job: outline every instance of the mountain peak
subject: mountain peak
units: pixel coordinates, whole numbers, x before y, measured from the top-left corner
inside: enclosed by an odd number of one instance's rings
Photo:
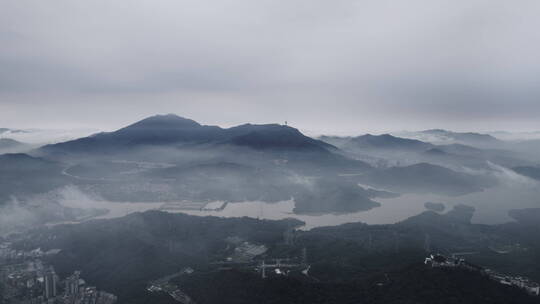
[[[389,134],[375,135],[368,134],[352,138],[351,140],[355,145],[367,148],[373,148],[412,149],[424,150],[429,148],[432,146],[428,143],[422,142],[417,140],[402,138],[393,136]]]
[[[146,118],[128,126],[123,129],[173,129],[186,128],[201,127],[201,125],[195,121],[190,119],[185,118],[174,114],[167,114],[163,115],[156,115]]]
[[[245,146],[257,149],[286,149],[293,150],[297,149],[330,152],[327,149],[336,149],[332,145],[313,139],[302,134],[299,130],[285,125],[274,124],[256,125],[251,123],[225,129],[215,126],[201,125],[195,121],[172,114],[152,116],[113,132],[96,134],[92,136],[54,145],[45,146],[41,150],[50,152],[54,151],[64,151],[110,153],[121,151],[127,147],[142,146],[158,146],[192,144],[230,144],[238,146]]]

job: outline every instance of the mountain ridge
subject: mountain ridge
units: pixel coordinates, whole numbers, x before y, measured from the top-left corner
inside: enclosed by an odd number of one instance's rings
[[[337,148],[331,145],[304,135],[297,129],[287,126],[275,124],[265,124],[261,125],[245,124],[229,128],[223,128],[216,126],[201,125],[195,121],[172,114],[158,115],[149,117],[112,132],[98,133],[91,136],[41,147],[39,152],[50,153],[79,153],[104,151],[142,146],[153,146],[157,145],[172,146],[182,144],[203,144],[207,143],[243,146],[259,149],[293,149],[302,148],[324,153]]]

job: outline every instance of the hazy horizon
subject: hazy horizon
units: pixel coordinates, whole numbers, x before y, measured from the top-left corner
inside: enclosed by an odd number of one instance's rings
[[[329,129],[325,130],[317,129],[310,125],[304,126],[295,125],[294,122],[286,121],[279,122],[275,121],[251,121],[247,120],[242,122],[225,124],[209,121],[202,121],[192,117],[185,116],[175,113],[159,113],[135,118],[122,124],[117,124],[109,126],[89,125],[84,127],[75,125],[74,127],[66,126],[63,128],[53,128],[41,127],[38,125],[22,125],[18,126],[0,125],[1,128],[19,129],[46,132],[53,136],[49,138],[45,135],[44,142],[54,142],[86,136],[96,133],[103,132],[112,132],[146,118],[157,115],[164,115],[171,114],[194,120],[203,125],[209,125],[218,126],[222,128],[228,128],[239,125],[248,123],[255,124],[285,124],[298,129],[306,135],[314,137],[325,135],[334,136],[356,136],[366,134],[372,134],[376,135],[390,133],[399,136],[403,136],[403,133],[435,129],[443,129],[456,132],[474,132],[490,134],[498,138],[499,133],[510,133],[514,135],[535,135],[540,132],[537,130],[500,130],[478,129],[456,128],[444,128],[440,126],[435,126],[418,129],[378,129],[374,128],[360,129],[355,129],[352,127],[348,130]],[[23,133],[11,133],[0,137],[14,138],[23,140],[28,139],[29,142],[39,143],[39,141]],[[45,133],[40,134],[42,137]]]
[[[451,129],[438,126],[428,127],[420,129],[374,129],[376,128],[340,130],[333,129],[324,130],[313,128],[294,125],[294,122],[286,121],[280,122],[274,121],[245,121],[236,123],[222,124],[211,122],[206,122],[189,117],[174,113],[160,113],[136,118],[132,121],[128,121],[121,125],[108,126],[90,125],[83,127],[75,125],[74,127],[66,126],[63,128],[53,128],[41,127],[38,125],[23,125],[17,126],[1,125],[0,127],[3,128],[40,131],[54,134],[53,138],[45,140],[44,142],[48,141],[53,142],[86,136],[94,133],[115,131],[128,125],[146,118],[157,115],[164,115],[171,114],[194,120],[203,125],[207,125],[218,126],[222,128],[228,128],[239,125],[248,123],[255,124],[285,124],[298,129],[306,135],[314,137],[325,135],[334,136],[356,136],[366,134],[372,134],[377,135],[389,133],[394,134],[399,133],[398,136],[402,136],[405,132],[415,132],[434,129],[442,129],[457,132],[474,132],[490,134],[498,137],[498,133],[506,133],[527,135],[528,134],[532,136],[540,132],[537,130],[498,130],[480,129],[476,130],[456,128]],[[11,133],[0,137],[26,139],[24,133]],[[34,139],[30,139],[29,142],[39,142]]]

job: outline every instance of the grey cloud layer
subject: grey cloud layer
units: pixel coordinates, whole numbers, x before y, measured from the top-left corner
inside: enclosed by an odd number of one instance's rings
[[[229,1],[153,1],[63,0],[53,1],[7,0],[0,3],[0,120],[13,124],[43,123],[51,125],[60,118],[84,125],[99,124],[111,127],[157,112],[173,112],[211,123],[231,124],[248,120],[257,122],[294,120],[302,127],[318,131],[334,128],[340,130],[410,128],[434,126],[437,122],[443,127],[492,128],[497,120],[499,128],[533,128],[540,111],[539,61],[540,47],[540,3],[536,1],[307,1]],[[91,118],[89,114],[98,114],[98,109],[108,108],[109,115]],[[14,113],[28,118],[26,122],[14,118]],[[235,111],[224,116],[223,108]]]

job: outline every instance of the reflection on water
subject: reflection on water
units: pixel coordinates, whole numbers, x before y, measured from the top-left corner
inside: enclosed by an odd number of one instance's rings
[[[140,212],[155,209],[176,213],[180,212],[192,215],[203,216],[236,217],[249,217],[265,219],[281,219],[290,217],[299,219],[306,223],[305,229],[310,229],[315,227],[336,225],[353,222],[363,222],[369,224],[392,224],[425,211],[424,203],[429,202],[445,203],[447,210],[458,204],[465,204],[477,208],[472,222],[478,223],[493,224],[511,221],[507,214],[509,209],[534,208],[540,208],[540,183],[518,183],[508,184],[481,192],[458,197],[450,197],[428,194],[406,194],[396,198],[376,199],[382,206],[366,211],[344,214],[306,215],[299,215],[292,213],[295,204],[292,200],[275,203],[267,203],[255,201],[223,204],[223,202],[213,202],[208,204],[199,202],[157,203],[121,203],[92,199],[75,188],[71,187],[64,189],[62,204],[70,207],[89,208],[105,208],[110,212],[98,218],[112,218],[124,216],[133,212]],[[173,208],[167,208],[172,205],[176,206]]]

